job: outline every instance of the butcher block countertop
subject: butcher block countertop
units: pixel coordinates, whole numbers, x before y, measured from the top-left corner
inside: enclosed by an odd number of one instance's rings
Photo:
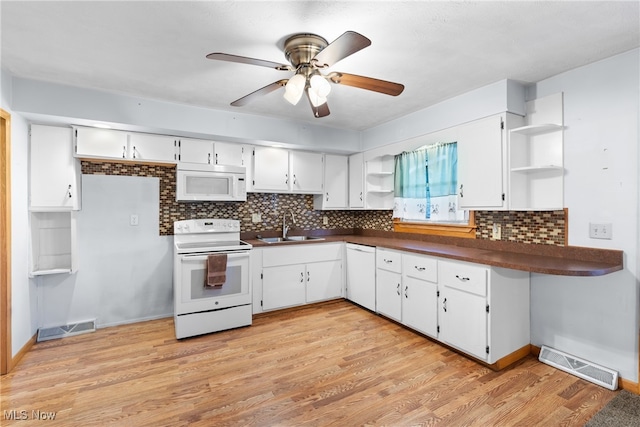
[[[241,238],[255,247],[273,247],[338,241],[399,250],[505,268],[544,274],[568,276],[601,276],[623,269],[623,251],[571,246],[559,246],[470,239],[368,230],[355,229],[306,231],[293,229],[289,235],[305,235],[322,237],[326,240],[276,243],[264,243],[256,238],[260,233],[250,232],[242,233]],[[263,237],[277,236],[277,234],[263,232]]]

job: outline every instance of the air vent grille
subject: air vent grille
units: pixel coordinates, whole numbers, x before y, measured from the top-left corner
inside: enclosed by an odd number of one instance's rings
[[[91,320],[73,324],[39,329],[37,339],[38,342],[71,336],[95,331],[95,320]]]
[[[595,364],[546,346],[542,346],[539,359],[542,362],[579,377],[612,390],[616,390],[618,386],[618,372]]]

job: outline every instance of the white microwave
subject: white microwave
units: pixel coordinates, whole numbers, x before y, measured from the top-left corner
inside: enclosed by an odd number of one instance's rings
[[[187,166],[178,165],[176,175],[176,201],[246,201],[246,171],[245,167],[237,166],[213,165],[199,165],[191,164]]]

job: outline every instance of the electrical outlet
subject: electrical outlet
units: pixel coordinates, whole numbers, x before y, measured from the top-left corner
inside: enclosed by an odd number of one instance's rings
[[[589,237],[596,239],[612,239],[612,223],[589,223]]]
[[[255,223],[260,223],[261,221],[261,214],[259,213],[253,213],[252,216],[252,222]]]
[[[130,217],[130,225],[133,226],[138,226],[139,224],[139,218],[137,214],[131,214]]]
[[[327,216],[323,216],[322,223],[323,221],[323,225],[328,225],[329,221],[328,222],[328,218]]]
[[[501,224],[498,224],[494,223],[492,229],[492,238],[495,240],[501,240]]]

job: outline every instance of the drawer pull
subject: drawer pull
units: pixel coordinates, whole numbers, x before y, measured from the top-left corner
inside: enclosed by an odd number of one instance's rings
[[[468,277],[461,277],[458,275],[454,276],[461,281],[464,282],[468,281],[471,279]]]
[[[419,271],[425,271],[426,269],[426,267],[420,267],[416,265],[417,266],[414,266],[415,269]]]
[[[383,259],[385,263],[389,264],[393,262],[393,260],[389,259]]]

